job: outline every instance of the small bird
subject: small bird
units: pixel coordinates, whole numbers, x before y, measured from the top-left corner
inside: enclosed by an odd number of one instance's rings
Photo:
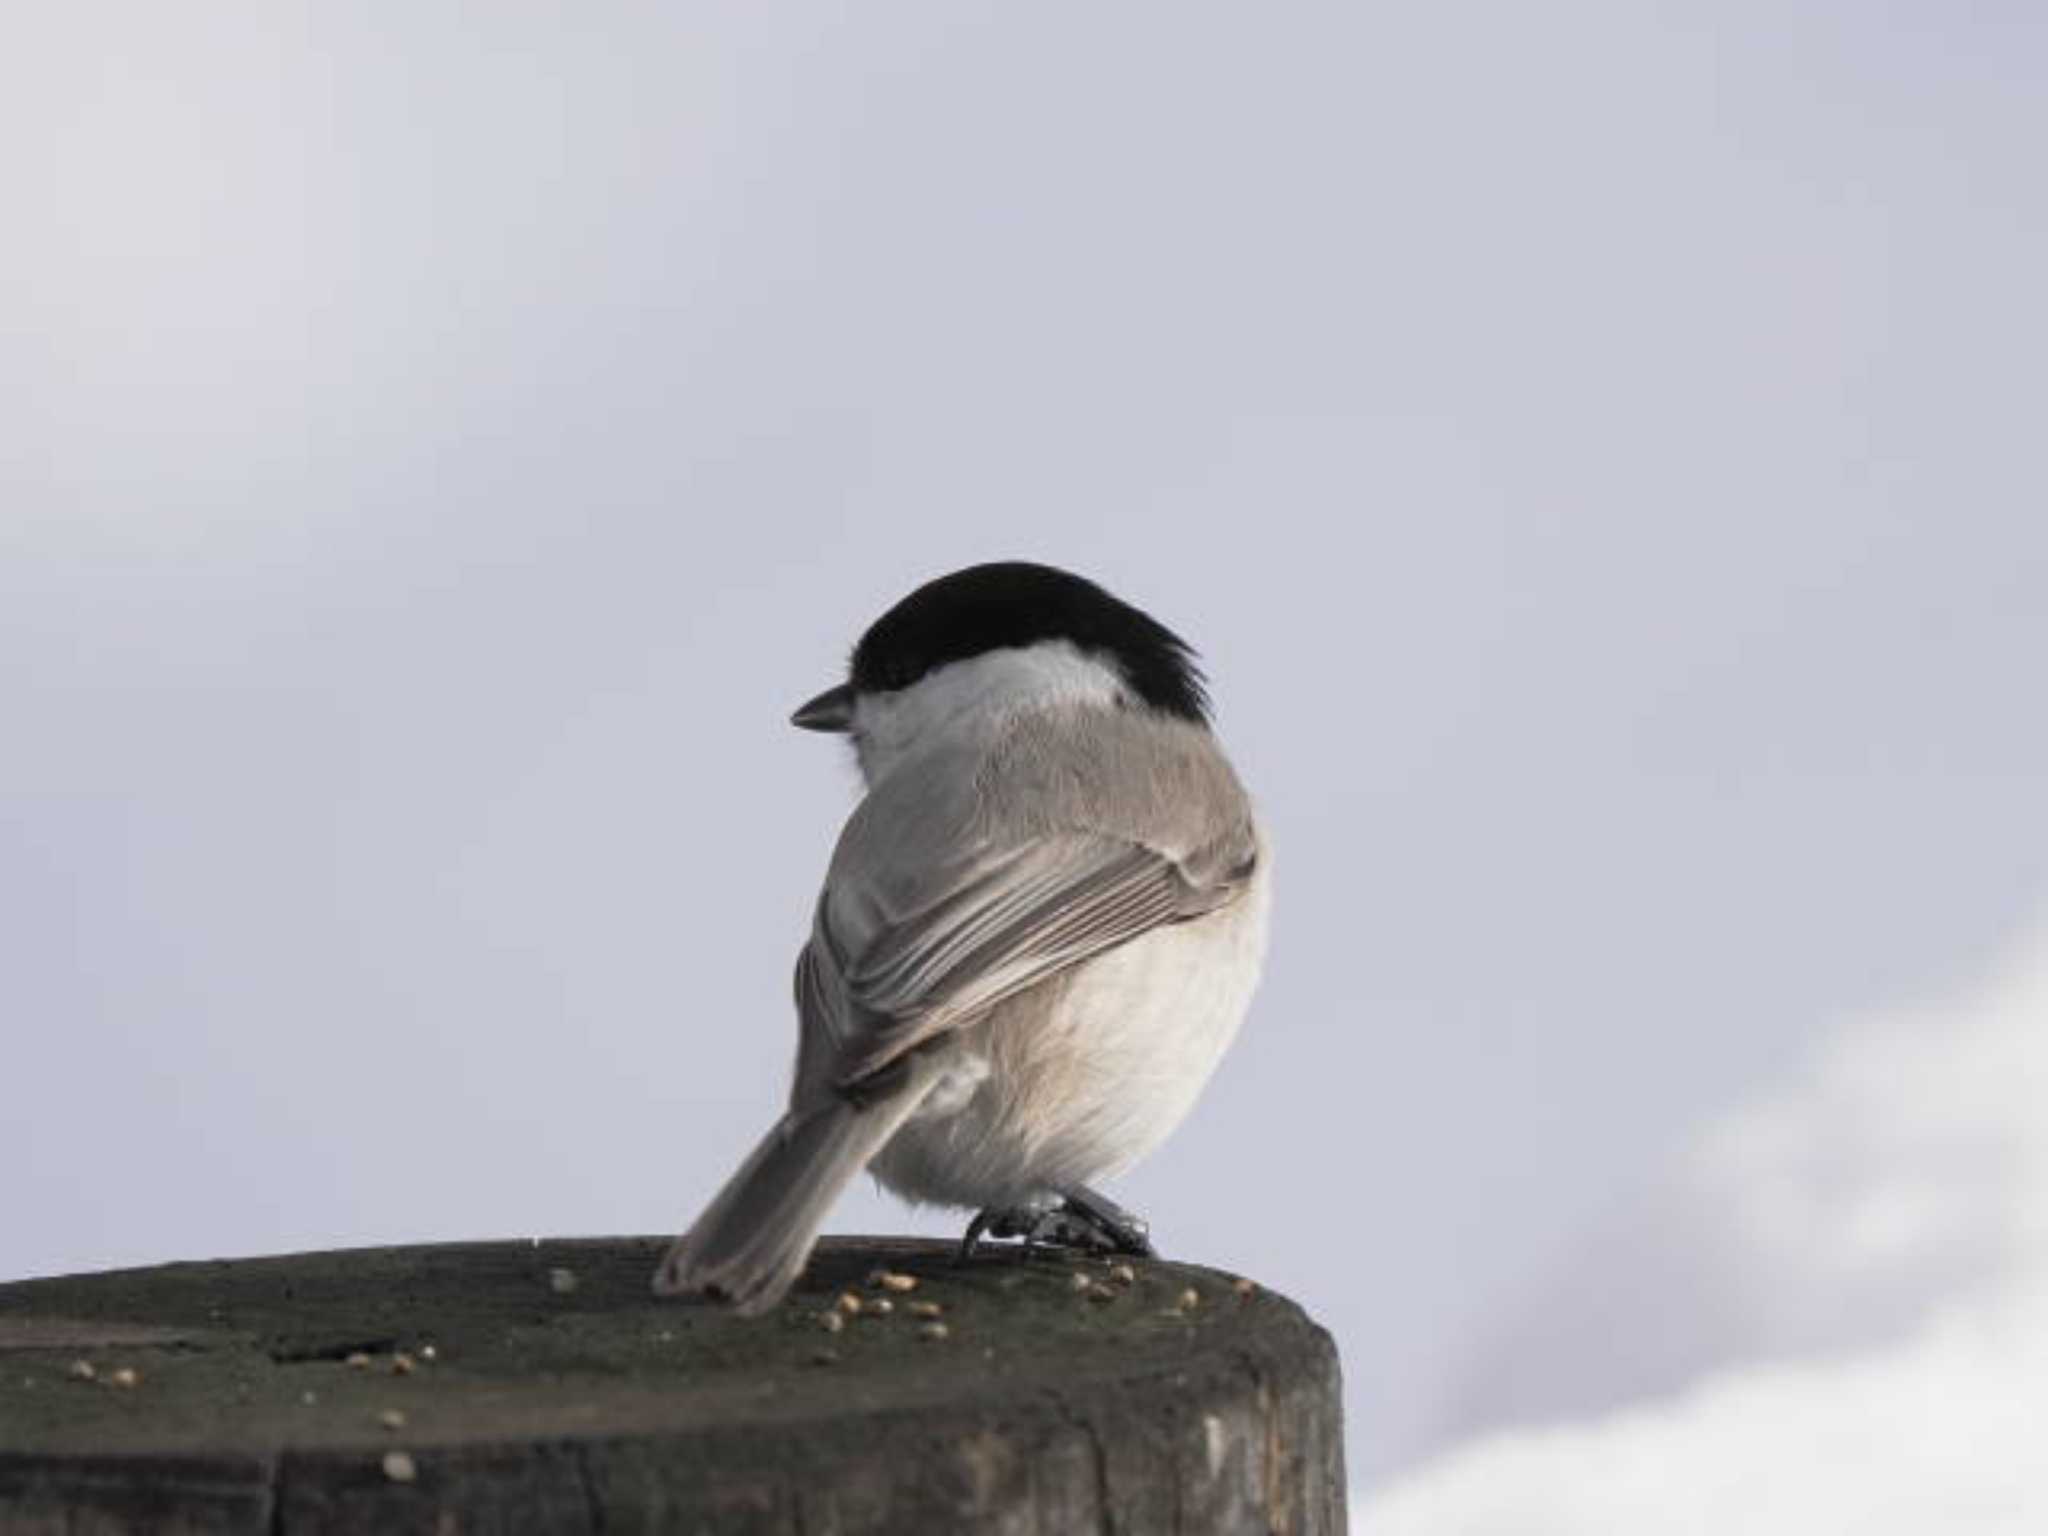
[[[1096,1252],[1151,1253],[1147,1224],[1091,1188],[1150,1153],[1186,1115],[1238,1028],[1264,962],[1270,862],[1251,802],[1211,731],[1209,698],[1192,648],[1158,621],[1080,576],[1038,563],[999,562],[962,569],[918,588],[872,623],[853,650],[848,678],[798,708],[794,725],[850,737],[867,792],[841,832],[794,976],[800,1039],[787,1111],[658,1266],[657,1293],[714,1292],[750,1315],[770,1309],[799,1277],[830,1205],[863,1166],[907,1201],[972,1209],[963,1255],[985,1234]]]

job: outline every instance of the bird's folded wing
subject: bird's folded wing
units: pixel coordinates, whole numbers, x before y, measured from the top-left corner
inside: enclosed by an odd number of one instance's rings
[[[829,890],[820,903],[811,943],[799,965],[797,990],[806,1025],[830,1039],[834,1085],[844,1088],[886,1067],[914,1047],[1048,977],[1159,926],[1212,912],[1238,896],[1250,876],[1254,857],[1250,844],[1205,880],[1190,875],[1188,865],[1144,844],[1078,830],[979,852],[888,900],[878,893]]]

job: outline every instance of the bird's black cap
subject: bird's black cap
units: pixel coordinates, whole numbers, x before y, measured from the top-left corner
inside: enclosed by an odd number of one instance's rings
[[[1201,724],[1208,720],[1209,701],[1193,648],[1155,619],[1080,576],[1043,564],[1014,561],[974,565],[924,584],[872,623],[852,653],[849,682],[856,692],[887,692],[907,687],[942,666],[1000,649],[1024,647],[1040,641],[1064,640],[1117,666],[1131,692],[1148,707]]]

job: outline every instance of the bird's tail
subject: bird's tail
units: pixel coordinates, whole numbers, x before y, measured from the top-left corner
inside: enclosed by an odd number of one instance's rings
[[[754,1315],[774,1307],[798,1277],[815,1243],[819,1226],[843,1188],[918,1107],[935,1075],[914,1058],[906,1058],[894,1082],[855,1101],[839,1097],[788,1111],[776,1124],[692,1226],[669,1248],[654,1277],[654,1290],[663,1296],[710,1290],[730,1300],[741,1314]]]

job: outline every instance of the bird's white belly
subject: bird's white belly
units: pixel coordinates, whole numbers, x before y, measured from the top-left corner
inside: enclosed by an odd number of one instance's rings
[[[1217,913],[1150,932],[1003,1004],[957,1036],[958,1063],[869,1165],[882,1184],[913,1201],[977,1208],[1021,1206],[1063,1189],[1112,1177],[1152,1151],[1184,1119],[1236,1032],[1256,983],[1265,947],[1268,889],[1263,867],[1240,899]]]

